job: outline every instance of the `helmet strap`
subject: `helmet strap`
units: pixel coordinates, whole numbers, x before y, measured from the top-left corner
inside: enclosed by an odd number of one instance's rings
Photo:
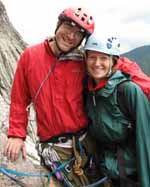
[[[109,66],[109,70],[107,74],[107,77],[110,77],[112,73],[113,60],[113,56],[111,55],[110,54]]]

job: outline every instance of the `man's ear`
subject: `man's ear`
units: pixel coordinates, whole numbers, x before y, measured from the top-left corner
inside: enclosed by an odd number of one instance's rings
[[[62,21],[58,20],[56,26],[55,33],[55,35],[58,29],[62,23]]]

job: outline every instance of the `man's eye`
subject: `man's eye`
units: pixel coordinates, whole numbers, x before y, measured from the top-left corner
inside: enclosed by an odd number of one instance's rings
[[[67,29],[71,29],[73,27],[71,25],[67,24],[65,24],[65,28]]]
[[[83,33],[79,31],[77,33],[76,31],[76,36],[80,37],[79,38],[83,37]]]

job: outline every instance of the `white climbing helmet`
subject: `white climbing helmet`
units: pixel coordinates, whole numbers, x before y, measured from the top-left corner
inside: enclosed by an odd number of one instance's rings
[[[119,50],[120,45],[119,40],[115,37],[111,37],[101,40],[93,34],[88,38],[88,39],[83,49],[84,49],[84,51],[90,50],[91,51],[95,51],[104,53],[109,55],[120,56],[120,48]]]

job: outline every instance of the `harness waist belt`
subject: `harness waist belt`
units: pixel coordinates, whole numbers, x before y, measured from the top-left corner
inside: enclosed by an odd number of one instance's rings
[[[69,141],[67,140],[72,140],[72,136],[74,136],[79,137],[79,138],[87,132],[87,129],[85,128],[77,132],[73,133],[67,133],[59,135],[60,136],[53,137],[45,141],[40,141],[40,143],[55,143],[53,144],[61,143],[65,143]]]

